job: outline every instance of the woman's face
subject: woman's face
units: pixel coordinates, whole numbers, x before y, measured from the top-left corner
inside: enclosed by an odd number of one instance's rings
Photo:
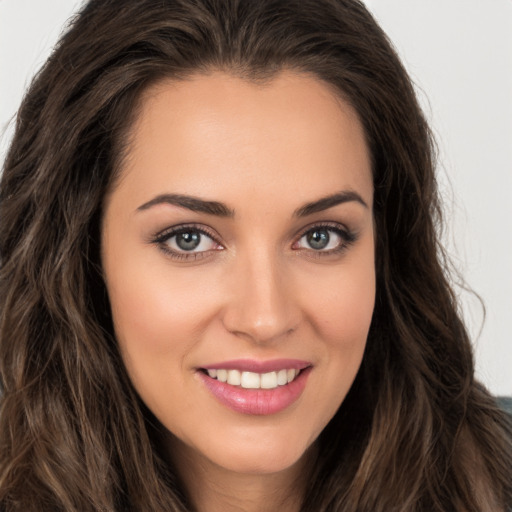
[[[362,128],[354,110],[320,81],[307,75],[284,72],[263,86],[218,72],[184,81],[160,83],[146,91],[131,133],[129,150],[118,183],[106,199],[102,231],[102,261],[119,348],[130,378],[143,401],[170,433],[181,454],[237,472],[271,473],[295,466],[336,412],[352,384],[361,362],[374,306],[375,286],[372,204],[373,191],[369,155]]]

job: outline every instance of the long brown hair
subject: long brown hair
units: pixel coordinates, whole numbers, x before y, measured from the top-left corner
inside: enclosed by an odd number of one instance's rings
[[[118,171],[128,141],[126,136],[142,90],[163,77],[181,78],[219,68],[249,80],[267,80],[284,68],[310,73],[334,87],[356,109],[363,124],[372,157],[375,194],[374,212],[377,237],[377,289],[376,306],[363,364],[345,401],[318,440],[319,456],[301,510],[314,512],[469,511],[504,510],[512,501],[512,427],[486,390],[474,380],[472,350],[447,278],[448,265],[438,241],[440,214],[434,171],[435,160],[432,139],[408,77],[386,37],[358,0],[92,0],[83,7],[33,82],[18,113],[15,135],[6,159],[0,188],[0,364],[2,392],[0,414],[0,508],[6,511],[107,511],[183,511],[191,508],[173,469],[160,456],[156,422],[134,392],[117,351],[99,259],[99,234],[103,200]]]

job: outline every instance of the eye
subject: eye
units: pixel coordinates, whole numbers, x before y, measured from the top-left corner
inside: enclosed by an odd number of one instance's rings
[[[294,249],[300,249],[311,250],[316,252],[335,253],[343,250],[348,247],[351,243],[355,241],[355,235],[337,226],[331,226],[321,225],[308,229],[293,246]]]
[[[196,258],[210,251],[223,249],[223,247],[208,233],[204,229],[192,226],[181,226],[183,227],[173,228],[162,233],[155,238],[154,242],[160,246],[164,252],[169,253],[172,257],[181,258],[189,258],[198,259]]]

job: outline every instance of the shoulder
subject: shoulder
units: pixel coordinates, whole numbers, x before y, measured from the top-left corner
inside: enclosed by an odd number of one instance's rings
[[[511,416],[512,416],[512,396],[501,396],[496,398],[497,405],[503,410]]]

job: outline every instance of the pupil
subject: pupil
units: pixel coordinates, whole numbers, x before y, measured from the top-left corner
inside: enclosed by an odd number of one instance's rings
[[[176,235],[176,243],[181,250],[190,251],[198,247],[200,243],[201,239],[200,233],[196,232],[184,232]]]
[[[330,239],[328,231],[324,229],[319,229],[321,230],[317,230],[310,232],[307,236],[307,241],[311,248],[316,249],[321,249],[325,248],[328,244]]]

